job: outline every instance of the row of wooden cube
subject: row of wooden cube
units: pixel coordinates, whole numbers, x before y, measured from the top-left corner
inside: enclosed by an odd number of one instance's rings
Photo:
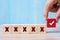
[[[33,34],[33,33],[36,33],[37,34],[39,33],[40,34],[46,33],[46,25],[43,24],[4,24],[2,25],[3,28],[2,31],[4,34]],[[14,31],[15,29],[19,31]],[[6,30],[9,30],[9,31],[6,31]],[[24,28],[26,28],[24,29]],[[33,29],[35,29],[33,30]],[[25,31],[24,30],[25,30]],[[33,31],[32,31],[33,30]],[[34,31],[35,30],[35,31]],[[42,30],[42,31],[41,31]]]

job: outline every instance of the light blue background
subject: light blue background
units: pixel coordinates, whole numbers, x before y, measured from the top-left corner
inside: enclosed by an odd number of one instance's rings
[[[45,24],[45,21],[43,16],[45,3],[46,3],[46,0],[0,0],[0,24]],[[51,13],[50,12],[49,17],[54,17],[55,13]],[[58,25],[60,23],[59,21]],[[51,14],[52,14],[52,15],[51,16]]]

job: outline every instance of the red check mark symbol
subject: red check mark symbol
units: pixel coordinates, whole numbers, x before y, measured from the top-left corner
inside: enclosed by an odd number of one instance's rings
[[[48,24],[52,25],[54,24],[54,21],[53,20],[52,22]]]

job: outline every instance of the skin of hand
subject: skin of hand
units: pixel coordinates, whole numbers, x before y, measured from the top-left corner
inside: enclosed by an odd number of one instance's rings
[[[56,14],[56,21],[57,19],[57,22],[60,17],[60,8],[59,10],[60,6],[60,0],[47,0],[44,10],[44,18],[46,21],[48,17],[48,13],[51,12],[55,12]]]
[[[59,9],[56,14],[56,17],[57,23],[60,17],[60,9]]]

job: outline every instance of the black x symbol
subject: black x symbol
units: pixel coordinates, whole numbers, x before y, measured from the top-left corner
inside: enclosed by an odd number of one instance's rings
[[[23,32],[24,32],[28,31],[25,29],[28,27],[23,27]]]
[[[18,32],[18,27],[14,27],[14,32]]]
[[[44,27],[40,27],[41,31],[40,29],[40,32],[44,32]]]
[[[35,32],[35,27],[32,27],[32,32]]]
[[[9,32],[9,27],[5,27],[5,32]]]

